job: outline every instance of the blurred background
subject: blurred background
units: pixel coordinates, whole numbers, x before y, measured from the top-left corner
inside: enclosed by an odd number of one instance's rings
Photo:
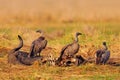
[[[87,36],[86,42],[83,36],[83,43],[88,43],[88,42],[92,43],[97,38],[96,43],[101,44],[101,41],[105,40],[109,41],[109,43],[112,43],[111,40],[116,39],[116,35],[119,36],[119,32],[120,12],[120,0],[0,0],[0,38],[4,40],[0,42],[0,44],[4,46],[8,46],[10,44],[14,44],[10,41],[12,40],[16,40],[15,44],[17,45],[17,41],[18,41],[16,37],[17,34],[21,35],[25,41],[25,45],[30,45],[31,42],[39,36],[34,32],[36,31],[34,30],[41,29],[46,32],[46,37],[50,40],[48,44],[54,45],[55,41],[58,39],[60,40],[56,43],[64,44],[63,45],[68,43],[68,41],[71,42],[70,38],[74,37],[70,34],[74,34],[77,31],[79,31],[86,34]],[[108,40],[108,35],[112,37]],[[61,38],[66,37],[63,39]],[[94,39],[93,37],[94,34]],[[114,35],[115,37],[112,36]],[[29,37],[32,36],[34,37]]]
[[[82,21],[80,20],[85,21],[119,21],[120,19],[120,0],[0,0],[0,22],[14,22],[18,21],[18,22],[22,20],[25,22],[45,22],[51,21],[58,22],[65,22]]]

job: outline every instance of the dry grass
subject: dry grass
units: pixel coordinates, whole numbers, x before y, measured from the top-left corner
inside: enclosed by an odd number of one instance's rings
[[[18,34],[21,35],[24,41],[24,45],[22,49],[20,49],[29,52],[29,49],[31,44],[33,40],[40,36],[40,34],[35,33],[36,30],[41,29],[46,33],[44,34],[48,41],[48,43],[47,47],[41,54],[45,56],[46,54],[50,53],[54,55],[54,57],[58,57],[60,51],[63,46],[72,42],[74,38],[74,34],[78,31],[83,33],[83,35],[79,37],[80,50],[79,50],[78,54],[82,55],[86,59],[90,58],[94,58],[94,54],[96,50],[100,48],[103,41],[106,41],[111,52],[111,58],[116,58],[115,61],[116,61],[120,62],[120,61],[116,59],[120,59],[119,57],[120,55],[120,9],[120,1],[118,0],[63,0],[50,0],[52,1],[46,0],[10,0],[12,1],[6,0],[0,0],[0,55],[0,80],[119,80],[120,76],[120,66],[102,65],[96,65],[93,63],[82,65],[78,67],[74,66],[68,67],[60,67],[45,65],[40,65],[36,62],[35,64],[31,66],[15,65],[9,65],[7,62],[7,55],[10,50],[17,46],[19,42],[17,36]]]
[[[120,54],[120,42],[119,44],[120,38],[120,32],[119,28],[120,24],[118,23],[108,23],[110,22],[103,23],[105,22],[97,23],[86,23],[82,22],[80,23],[62,23],[54,24],[56,23],[38,24],[21,24],[17,23],[15,24],[1,25],[0,28],[0,39],[1,37],[0,46],[1,44],[0,51],[0,79],[3,80],[79,80],[77,79],[86,80],[119,80],[120,74],[120,68],[119,66],[103,65],[98,65],[98,66],[92,63],[84,65],[78,67],[74,66],[68,67],[60,67],[44,65],[40,65],[36,63],[35,64],[31,66],[15,65],[10,66],[12,65],[7,64],[7,55],[10,50],[11,49],[18,45],[19,41],[18,42],[17,36],[18,34],[22,36],[24,41],[24,45],[22,49],[28,52],[32,41],[37,38],[40,34],[35,33],[35,30],[40,29],[44,30],[46,38],[48,39],[48,43],[47,47],[42,53],[42,55],[49,54],[47,53],[51,53],[56,57],[58,57],[60,51],[63,46],[69,43],[71,43],[74,38],[73,36],[76,31],[82,32],[84,34],[83,35],[79,37],[79,42],[81,46],[81,50],[77,53],[80,54],[86,58],[86,59],[90,57],[92,58],[94,57],[94,53],[97,49],[101,47],[101,42],[106,41],[111,52],[111,58],[119,58]]]

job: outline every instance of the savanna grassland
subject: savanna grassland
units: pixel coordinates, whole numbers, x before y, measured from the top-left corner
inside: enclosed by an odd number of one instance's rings
[[[93,63],[87,63],[83,65],[79,66],[62,67],[45,65],[41,65],[37,62],[35,62],[32,66],[18,65],[9,65],[7,62],[7,56],[10,50],[17,46],[18,46],[19,42],[17,35],[19,35],[23,38],[24,44],[24,45],[21,50],[24,51],[29,52],[32,41],[39,37],[41,35],[35,32],[35,31],[39,29],[43,30],[44,31],[44,35],[48,41],[48,45],[47,45],[46,49],[41,52],[41,55],[48,55],[50,52],[54,57],[58,57],[62,47],[70,43],[74,40],[74,36],[75,32],[80,32],[84,34],[80,36],[79,35],[79,40],[80,48],[79,52],[77,54],[83,55],[82,56],[86,59],[94,59],[94,57],[95,51],[102,47],[102,41],[106,41],[109,49],[111,51],[111,55],[110,60],[111,58],[114,63],[114,61],[120,64],[120,9],[120,0],[65,0],[10,0],[0,0],[0,80],[120,80],[120,66],[114,66],[109,64],[105,65],[96,65]]]
[[[76,67],[78,66],[64,67],[60,67],[45,65],[40,65],[37,63],[31,66],[16,65],[12,65],[12,66],[7,63],[7,55],[10,50],[18,45],[19,42],[17,36],[18,34],[21,35],[24,41],[24,45],[22,49],[20,49],[29,52],[30,46],[32,41],[41,35],[35,32],[35,31],[39,29],[43,30],[48,42],[47,48],[41,53],[41,55],[45,55],[50,53],[54,55],[54,57],[58,57],[60,51],[63,46],[73,41],[75,32],[79,31],[80,32],[84,34],[80,36],[79,37],[80,51],[77,53],[80,54],[86,59],[90,58],[94,58],[94,54],[97,49],[101,47],[101,42],[106,41],[111,52],[111,58],[119,58],[120,54],[120,30],[119,28],[120,24],[116,22],[77,22],[69,23],[71,22],[60,23],[56,23],[50,22],[52,23],[42,24],[38,24],[40,25],[28,23],[30,24],[18,24],[20,23],[5,25],[1,25],[0,28],[0,39],[1,37],[0,46],[0,79],[3,80],[119,80],[120,74],[120,68],[119,66],[105,65],[95,65],[94,63],[90,63],[83,65]]]

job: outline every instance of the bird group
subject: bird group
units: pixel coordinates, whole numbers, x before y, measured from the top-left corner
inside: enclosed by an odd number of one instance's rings
[[[40,54],[43,49],[45,49],[46,45],[47,47],[47,42],[48,42],[45,38],[45,37],[41,35],[40,37],[33,41],[30,48],[30,52],[28,52],[30,53],[19,50],[23,47],[23,41],[21,36],[19,34],[18,36],[18,40],[19,38],[20,42],[18,46],[18,47],[15,48],[10,51],[8,55],[8,63],[13,64],[20,64],[31,65],[37,60],[41,60],[39,61],[46,62],[42,60],[45,59]],[[78,42],[78,36],[83,34],[79,32],[76,32],[75,34],[75,38],[73,42],[72,43],[65,46],[61,49],[59,56],[56,60],[52,60],[55,62],[55,65],[60,65],[58,66],[65,65],[69,65],[73,63],[73,64],[78,65],[79,65],[85,62],[85,59],[80,55],[75,55],[78,53],[80,46]],[[110,56],[110,51],[109,51],[107,46],[105,41],[104,43],[103,41],[103,48],[96,51],[96,55],[95,53],[96,58],[95,63],[98,64],[106,64],[106,63],[108,60]],[[43,34],[43,31],[41,30],[37,30],[36,32]]]

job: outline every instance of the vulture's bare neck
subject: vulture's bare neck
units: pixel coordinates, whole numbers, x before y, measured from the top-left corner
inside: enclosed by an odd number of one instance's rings
[[[107,45],[102,45],[105,47],[102,49],[107,50],[108,50],[108,49]]]
[[[78,35],[75,35],[75,42],[78,42]]]

